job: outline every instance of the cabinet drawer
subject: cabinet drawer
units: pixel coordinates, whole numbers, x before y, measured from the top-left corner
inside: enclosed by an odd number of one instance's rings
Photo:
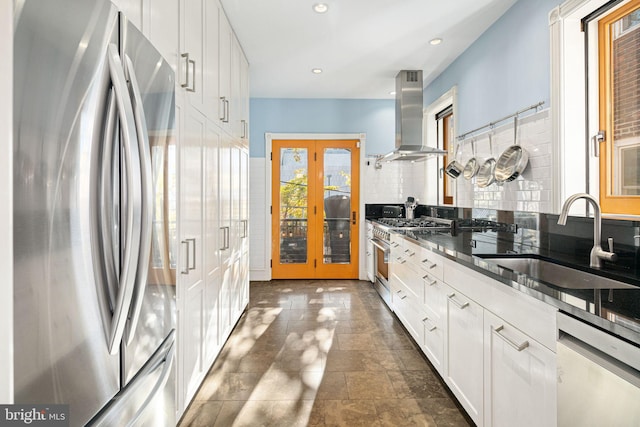
[[[443,266],[444,262],[442,257],[427,249],[421,248],[419,255],[418,264],[424,272],[429,274],[439,280],[443,280]]]
[[[422,277],[423,295],[422,304],[439,317],[444,317],[447,305],[446,287],[442,281],[427,273]]]
[[[411,294],[417,306],[423,302],[423,283],[422,278],[406,263],[397,265],[393,273],[401,280],[403,284]]]
[[[423,346],[422,327],[422,319],[419,308],[419,302],[415,296],[407,289],[401,281],[397,280],[393,284],[391,289],[392,295],[392,300],[394,311],[396,315],[419,346]]]

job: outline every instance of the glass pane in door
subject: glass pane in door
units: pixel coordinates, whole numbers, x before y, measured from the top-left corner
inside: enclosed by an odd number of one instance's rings
[[[287,264],[307,264],[308,250],[307,246],[308,238],[308,167],[307,160],[309,151],[305,148],[281,148],[280,155],[280,204],[279,209],[280,217],[280,263]]]
[[[621,196],[636,196],[640,194],[640,119],[638,112],[640,108],[640,56],[638,52],[640,48],[640,10],[636,9],[615,22],[612,27],[612,62],[613,106],[613,176],[613,187],[611,191],[612,195]]]
[[[349,264],[351,260],[351,241],[350,237],[351,221],[351,150],[339,148],[326,148],[324,152],[324,169],[323,173],[324,179],[323,191],[324,211],[323,234],[323,264]]]

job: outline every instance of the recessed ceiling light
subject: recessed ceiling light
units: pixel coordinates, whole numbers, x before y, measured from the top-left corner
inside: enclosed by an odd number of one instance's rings
[[[391,91],[390,90],[389,95],[396,95],[396,91]]]
[[[435,38],[429,41],[430,44],[436,46],[434,45],[438,45],[444,41],[440,38]]]
[[[313,10],[317,13],[322,14],[327,12],[328,10],[328,5],[324,3],[317,3],[313,5]]]
[[[320,74],[324,71],[320,68],[313,68],[312,71],[312,73],[316,74]]]

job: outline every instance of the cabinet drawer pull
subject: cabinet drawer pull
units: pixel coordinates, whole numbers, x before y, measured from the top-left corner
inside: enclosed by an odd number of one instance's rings
[[[434,325],[426,330],[430,331],[428,332],[432,332],[436,330],[438,326]],[[424,317],[426,318],[422,319],[423,323],[426,323],[429,319],[430,321],[429,317]]]
[[[437,265],[436,263],[432,262],[427,258],[422,261],[422,263],[427,264],[427,268],[432,269],[436,267]]]
[[[500,326],[492,330],[498,336],[510,346],[519,352],[523,351],[525,349],[529,346],[529,342],[526,340],[520,344],[514,342],[502,334],[500,332],[504,329],[504,325],[500,325]]]
[[[429,282],[427,282],[430,277],[429,275],[425,275],[424,277],[423,275],[423,280],[430,286],[434,286],[437,282],[436,278]]]
[[[409,249],[405,250],[405,253],[409,254],[409,258],[410,257],[415,255],[415,251],[410,251],[412,250]]]
[[[453,293],[446,296],[448,296],[448,297],[451,301],[452,302],[461,309],[465,309],[468,305],[469,307],[469,302],[460,303],[454,299],[455,293]]]
[[[395,293],[397,293],[399,297],[400,295],[400,299],[404,299],[408,296],[405,294],[403,294],[402,290],[399,290]]]
[[[397,257],[396,259],[398,263],[402,264],[406,263],[406,259],[400,258],[402,257]]]

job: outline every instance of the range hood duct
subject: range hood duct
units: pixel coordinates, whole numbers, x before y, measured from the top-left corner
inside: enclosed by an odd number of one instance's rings
[[[442,155],[447,153],[446,151],[423,145],[423,85],[422,70],[401,70],[396,77],[396,125],[395,150],[381,157],[381,161],[391,161],[395,160],[410,161],[419,161],[435,155]]]

